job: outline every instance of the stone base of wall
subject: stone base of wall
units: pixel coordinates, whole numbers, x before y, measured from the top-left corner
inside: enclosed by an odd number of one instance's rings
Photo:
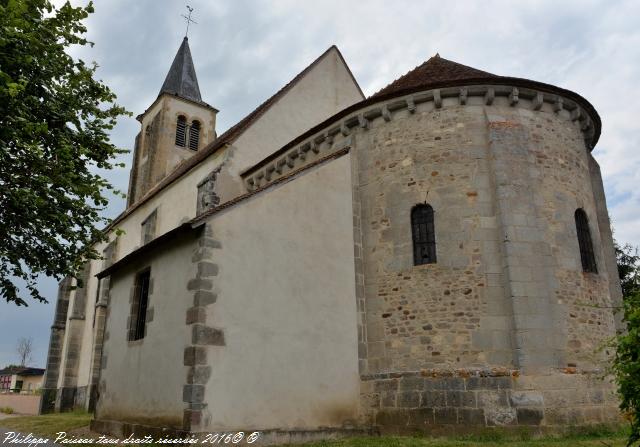
[[[56,389],[42,389],[41,414],[47,413],[72,411],[78,409],[93,411],[89,406],[92,402],[92,397],[95,401],[96,392],[93,386],[85,386],[81,387],[67,387]]]
[[[355,436],[378,435],[377,431],[373,429],[358,429],[324,428],[316,430],[259,430],[260,435],[257,442],[250,444],[257,445],[270,445],[299,444],[323,440],[332,440]],[[178,429],[162,428],[124,422],[107,420],[92,420],[90,426],[91,431],[124,439],[132,434],[137,437],[151,436],[155,439],[163,437],[179,438],[194,437],[204,440],[209,433],[196,433]],[[246,438],[254,431],[244,431],[245,440],[234,445],[246,445]],[[221,431],[216,433],[235,433],[238,431]]]
[[[412,433],[447,434],[470,433],[486,427],[528,427],[549,429],[556,426],[560,432],[565,427],[595,424],[614,424],[620,422],[618,403],[613,386],[595,374],[556,371],[542,375],[520,375],[518,371],[505,370],[441,372],[425,371],[415,372],[378,374],[363,377],[361,402],[366,421],[384,434],[405,434]]]
[[[55,407],[57,396],[57,389],[47,389],[43,388],[41,391],[40,414],[44,414],[51,413],[55,412]]]

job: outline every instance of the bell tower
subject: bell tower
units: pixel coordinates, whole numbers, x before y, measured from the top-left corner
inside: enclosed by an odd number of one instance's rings
[[[179,163],[193,156],[216,138],[215,123],[218,110],[202,101],[199,87],[187,37],[185,36],[178,50],[157,98],[148,109],[136,118],[141,124],[141,130],[136,138],[128,194],[127,206],[131,206],[168,175]]]

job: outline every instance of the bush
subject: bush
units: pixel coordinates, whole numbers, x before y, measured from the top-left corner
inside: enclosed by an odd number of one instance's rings
[[[13,414],[14,412],[13,408],[9,407],[2,407],[4,408],[0,408],[0,412],[2,413],[9,414]]]
[[[628,440],[628,447],[640,442],[640,292],[637,291],[633,294],[625,297],[623,303],[623,317],[626,324],[626,331],[618,336],[616,340],[616,355],[613,362],[613,369],[621,401],[620,407],[630,421],[631,427],[631,433]]]

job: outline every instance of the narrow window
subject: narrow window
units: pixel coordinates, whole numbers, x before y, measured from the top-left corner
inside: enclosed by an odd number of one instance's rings
[[[583,271],[588,272],[597,273],[597,269],[589,227],[588,219],[584,209],[578,208],[575,212],[575,218],[577,234]]]
[[[412,233],[414,257],[414,265],[418,265],[432,263],[436,263],[436,248],[435,239],[434,216],[433,208],[427,204],[420,204],[412,208],[411,215]]]
[[[190,127],[189,136],[189,149],[196,151],[198,149],[199,141],[200,125],[199,121],[193,121]]]
[[[177,118],[176,134],[175,145],[182,147],[186,147],[186,118],[182,115]]]
[[[150,270],[148,269],[136,275],[136,278],[134,300],[132,304],[132,310],[133,310],[130,322],[129,340],[132,341],[143,339],[145,335],[146,314],[147,312],[149,292]]]

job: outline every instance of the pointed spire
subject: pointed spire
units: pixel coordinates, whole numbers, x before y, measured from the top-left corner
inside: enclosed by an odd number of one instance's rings
[[[188,38],[185,36],[166,77],[159,94],[168,93],[179,97],[198,102],[202,102],[194,65],[192,59],[188,42]]]

